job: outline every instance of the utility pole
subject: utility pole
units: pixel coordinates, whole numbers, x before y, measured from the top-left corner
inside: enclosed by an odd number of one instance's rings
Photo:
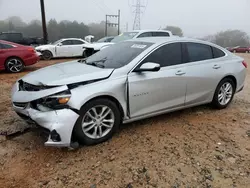
[[[44,44],[47,44],[48,42],[48,36],[46,24],[45,9],[44,4],[44,0],[40,0],[41,10],[42,24],[43,32],[43,36]]]
[[[136,0],[136,5],[133,5],[134,8],[135,6],[135,12],[134,10],[135,16],[134,21],[133,30],[140,30],[141,28],[141,15],[142,13],[141,8],[144,8],[145,6],[141,4],[141,0]]]
[[[106,15],[105,30],[105,36],[109,35],[108,34],[108,26],[115,27],[119,28],[118,29],[118,36],[120,33],[120,10],[118,10],[118,14],[116,15]],[[117,22],[116,23],[112,23],[108,21],[108,18],[116,18],[117,20]]]

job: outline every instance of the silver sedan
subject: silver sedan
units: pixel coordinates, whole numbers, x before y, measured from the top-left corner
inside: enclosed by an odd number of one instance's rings
[[[34,123],[49,130],[48,140],[45,145],[50,146],[71,147],[73,142],[88,145],[98,144],[110,139],[122,123],[126,123],[198,105],[211,103],[215,107],[219,109],[227,108],[235,94],[243,89],[246,75],[247,64],[243,59],[214,44],[198,40],[176,37],[167,38],[144,38],[118,43],[95,54],[86,59],[59,64],[44,68],[29,74],[18,80],[12,88],[12,100],[14,109],[21,118]]]

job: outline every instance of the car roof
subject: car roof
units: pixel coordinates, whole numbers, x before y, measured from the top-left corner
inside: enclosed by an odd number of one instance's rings
[[[140,42],[146,42],[151,43],[158,44],[158,45],[170,42],[194,42],[206,44],[212,45],[214,46],[218,46],[214,44],[209,42],[197,39],[190,38],[184,37],[172,36],[170,37],[152,37],[138,38],[129,40],[129,41]]]
[[[60,40],[80,40],[85,41],[83,39],[79,38],[63,38]]]
[[[146,29],[142,30],[133,30],[128,32],[141,32],[139,33],[146,32],[170,32],[172,31],[164,30],[155,30]]]

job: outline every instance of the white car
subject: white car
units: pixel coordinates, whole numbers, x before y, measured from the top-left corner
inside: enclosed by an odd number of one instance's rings
[[[110,42],[101,42],[89,44],[84,45],[85,49],[84,54],[85,57],[87,57],[105,48],[118,42],[124,41],[126,40],[139,38],[148,37],[168,37],[173,36],[172,32],[171,31],[163,30],[136,30],[129,32],[125,32],[116,37]]]
[[[46,60],[49,60],[53,58],[64,57],[78,57],[83,55],[84,47],[84,45],[89,44],[89,43],[82,39],[78,38],[69,38],[65,39],[62,39],[50,44],[46,45],[39,46],[35,48],[36,51],[41,53],[42,54],[42,58]]]

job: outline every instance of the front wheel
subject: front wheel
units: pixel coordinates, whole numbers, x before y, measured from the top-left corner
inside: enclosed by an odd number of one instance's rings
[[[8,59],[5,63],[5,67],[7,71],[13,73],[17,73],[22,71],[24,67],[24,64],[22,60],[18,58],[12,58]]]
[[[227,107],[231,102],[234,96],[235,92],[236,86],[233,80],[229,78],[226,78],[222,80],[218,85],[215,92],[212,103],[214,107],[218,108],[219,109],[223,109]]]
[[[120,122],[121,117],[119,109],[115,103],[107,99],[97,99],[87,103],[87,104],[83,106],[80,112],[80,116],[74,128],[73,135],[73,136],[79,143],[87,145],[93,145],[101,143],[111,138],[118,128],[121,121]]]
[[[42,58],[45,60],[51,60],[53,57],[53,55],[50,51],[46,50],[42,52]]]

